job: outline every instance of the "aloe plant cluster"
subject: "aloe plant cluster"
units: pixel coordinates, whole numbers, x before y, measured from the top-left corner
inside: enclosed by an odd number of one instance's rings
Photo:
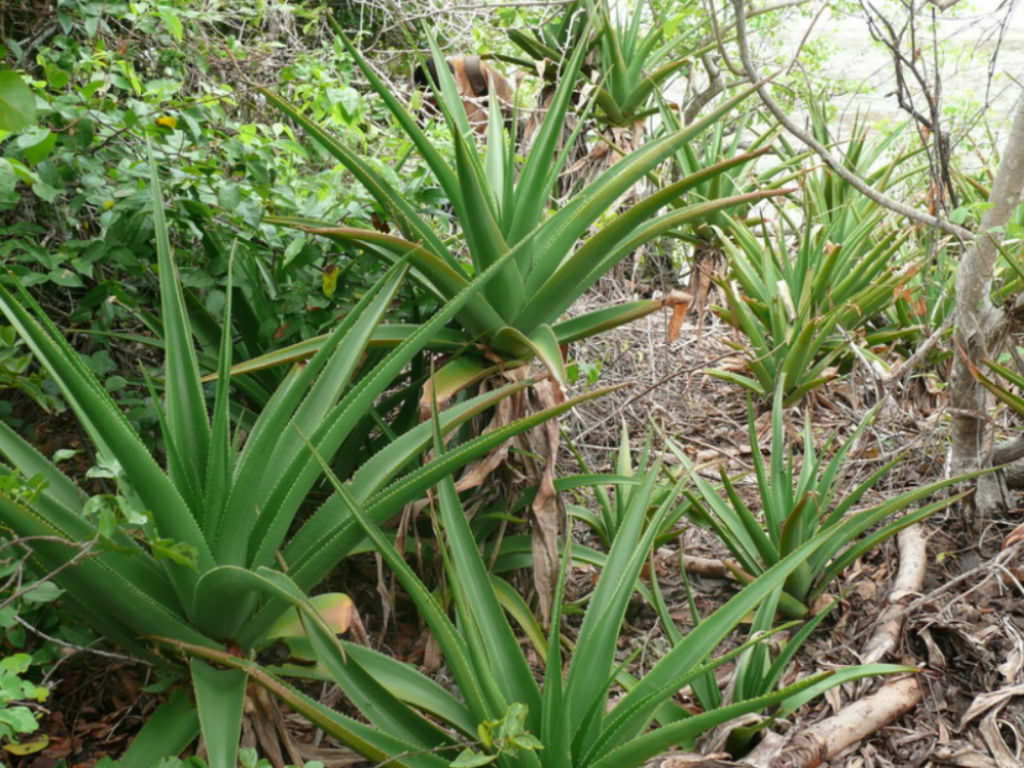
[[[804,170],[805,156],[778,144],[776,130],[735,114],[754,88],[728,94],[702,118],[685,126],[658,91],[713,45],[698,40],[684,52],[668,30],[697,6],[690,4],[666,25],[648,26],[642,3],[627,17],[594,0],[578,0],[562,17],[514,40],[547,72],[559,72],[535,135],[522,147],[492,99],[485,142],[470,125],[440,48],[430,40],[435,95],[452,143],[444,153],[350,39],[337,37],[451,205],[455,230],[445,231],[390,183],[391,174],[271,89],[265,98],[369,193],[380,212],[377,230],[303,216],[265,219],[371,254],[387,267],[330,332],[243,362],[234,359],[235,295],[229,273],[223,314],[216,319],[183,289],[168,237],[158,177],[150,179],[161,301],[162,370],[144,372],[151,399],[159,405],[159,445],[148,445],[36,300],[15,281],[0,282],[0,312],[52,379],[91,441],[109,493],[91,497],[12,428],[0,422],[0,525],[22,537],[40,537],[32,556],[40,572],[56,572],[67,606],[120,648],[191,681],[168,697],[122,760],[126,768],[146,768],[186,747],[201,732],[212,768],[235,768],[248,696],[257,685],[370,761],[414,768],[489,765],[530,768],[638,766],[669,747],[694,748],[699,736],[741,714],[760,713],[761,724],[734,732],[729,745],[740,755],[758,730],[831,686],[867,675],[903,672],[905,667],[873,665],[812,675],[783,686],[787,665],[827,613],[813,610],[846,566],[880,541],[958,498],[924,501],[954,480],[938,482],[864,508],[857,507],[893,464],[883,466],[845,495],[839,492],[842,469],[871,416],[841,444],[820,449],[808,422],[798,459],[784,432],[784,409],[835,374],[853,344],[865,354],[903,330],[879,326],[910,279],[902,251],[910,236],[824,170]],[[615,264],[663,235],[722,250],[729,262],[722,315],[747,337],[748,373],[715,372],[772,403],[770,457],[761,456],[750,403],[756,502],[746,503],[724,469],[716,485],[700,475],[670,439],[683,471],[667,472],[650,437],[637,452],[625,427],[613,471],[557,479],[554,488],[580,491],[569,515],[591,527],[600,543],[592,548],[563,537],[551,616],[545,627],[502,574],[529,563],[529,538],[519,533],[481,544],[486,521],[468,519],[453,476],[471,461],[573,406],[578,397],[477,435],[473,421],[533,384],[528,379],[473,390],[480,379],[539,360],[539,373],[566,385],[565,345],[653,312],[665,301],[645,298],[565,318],[570,306]],[[452,684],[442,686],[413,666],[342,638],[353,604],[345,594],[321,591],[335,566],[351,554],[376,552],[405,590],[441,650]],[[690,521],[712,528],[732,554],[739,589],[723,606],[703,617],[690,597],[692,631],[678,629],[648,561]],[[655,139],[629,151],[555,207],[551,197],[588,120],[622,128],[658,112],[663,120]],[[670,649],[638,678],[618,645],[629,603],[638,595],[654,607]],[[425,496],[443,577],[436,583],[410,567],[390,519]],[[847,162],[881,187],[894,182],[900,161],[882,162],[888,146],[856,133]],[[565,631],[565,587],[570,569],[582,563],[600,572],[574,637]],[[423,323],[390,323],[395,297],[411,283],[441,308]],[[296,678],[337,683],[357,714],[336,712],[307,696]],[[798,192],[801,213],[780,206],[775,230],[752,219],[757,202]],[[292,654],[288,663],[261,663],[258,651],[283,638]],[[722,692],[713,673],[725,661],[736,661],[735,687]],[[245,376],[281,362],[292,367],[255,385]],[[703,709],[695,714],[675,699],[688,684]],[[532,489],[501,510],[508,518],[530,505]],[[792,628],[794,633],[774,648],[763,639]],[[591,98],[581,97],[580,84],[596,71]],[[647,197],[630,197],[642,181],[656,182]],[[724,655],[718,648],[729,637],[740,642]],[[576,135],[563,130],[574,109]],[[197,342],[217,355],[198,357]],[[92,555],[68,564],[86,546]]]
[[[7,474],[16,473],[35,487],[33,494],[0,493],[0,522],[18,535],[49,537],[33,546],[33,558],[42,574],[57,571],[85,544],[99,540],[98,551],[55,577],[75,611],[104,636],[137,655],[160,661],[146,637],[155,635],[212,649],[236,647],[246,654],[268,642],[287,606],[283,600],[262,599],[249,585],[246,573],[270,568],[296,592],[310,591],[345,557],[365,546],[364,535],[346,504],[356,502],[364,518],[382,523],[438,480],[522,430],[555,414],[541,413],[463,443],[455,451],[417,466],[415,460],[431,443],[429,422],[392,436],[391,442],[372,456],[357,459],[343,491],[310,508],[306,499],[322,474],[318,456],[344,461],[343,448],[361,452],[360,431],[385,391],[401,383],[403,371],[431,338],[503,265],[481,274],[431,319],[382,357],[366,357],[373,334],[409,267],[398,262],[333,331],[306,364],[293,367],[243,436],[231,428],[231,336],[223,333],[212,412],[208,410],[182,290],[168,241],[157,177],[152,183],[166,357],[163,374],[164,406],[160,421],[164,461],[142,441],[104,388],[27,292],[17,296],[0,284],[0,309],[49,373],[96,448],[99,463],[116,483],[117,525],[70,478],[7,425],[0,423],[0,447]],[[440,416],[444,431],[454,428],[522,386],[514,384],[458,403]],[[132,765],[148,766],[152,755],[180,750],[196,735],[194,726],[155,732],[155,747],[138,747]],[[194,663],[193,678],[198,702],[224,694],[223,678]],[[233,766],[237,740],[214,759],[215,766]],[[234,677],[227,688],[241,701],[246,680]],[[195,709],[183,708],[182,721],[196,724]],[[231,328],[230,298],[222,322]],[[220,730],[215,713],[206,730]],[[329,609],[332,600],[319,598],[318,608]]]
[[[439,76],[437,101],[451,131],[455,161],[451,166],[422,131],[416,120],[344,35],[340,38],[436,178],[450,202],[461,236],[454,247],[441,238],[429,222],[398,195],[380,172],[349,147],[329,135],[281,97],[268,92],[268,98],[338,160],[369,190],[399,232],[394,234],[296,218],[274,220],[366,248],[390,259],[408,258],[429,290],[445,301],[459,293],[473,275],[510,256],[480,297],[465,304],[456,317],[456,328],[464,345],[483,344],[483,353],[461,357],[458,368],[438,373],[439,391],[448,394],[492,369],[496,358],[505,366],[538,358],[563,383],[565,376],[560,346],[630,321],[664,305],[659,300],[643,300],[607,307],[566,320],[561,318],[568,308],[611,267],[645,243],[674,228],[726,207],[772,194],[755,190],[738,195],[678,204],[690,189],[729,169],[731,162],[699,169],[623,210],[605,224],[601,221],[623,195],[657,165],[723,117],[752,92],[748,89],[721,103],[701,120],[649,143],[620,160],[553,212],[548,200],[566,160],[566,151],[558,149],[567,112],[574,108],[571,98],[586,50],[585,40],[572,50],[561,79],[525,158],[520,160],[496,102],[492,99],[485,151],[480,148],[468,124],[456,86],[436,46],[431,52]]]
[[[898,321],[891,320],[902,297],[910,293],[915,268],[905,248],[913,231],[895,225],[882,207],[864,197],[826,168],[797,171],[806,154],[785,150],[790,159],[778,169],[790,168],[802,186],[802,210],[796,214],[781,206],[768,221],[755,221],[760,230],[734,217],[722,216],[720,244],[729,259],[729,276],[719,282],[726,302],[720,314],[747,337],[742,349],[747,360],[747,372],[715,370],[711,374],[732,382],[768,400],[781,380],[786,382],[786,405],[794,404],[815,388],[835,377],[854,356],[874,358],[874,351],[902,337],[919,335],[921,327],[904,314]],[[845,150],[845,164],[881,189],[896,183],[909,154],[887,155],[900,135],[898,128],[880,140],[871,141],[865,125],[857,125]],[[828,130],[820,113],[815,113],[814,125],[821,141],[829,142]]]

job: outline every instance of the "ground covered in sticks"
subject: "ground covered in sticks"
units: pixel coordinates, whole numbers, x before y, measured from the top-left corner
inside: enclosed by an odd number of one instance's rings
[[[1020,539],[1024,502],[1011,495],[1005,517],[979,521],[969,505],[953,506],[927,519],[920,527],[928,562],[921,590],[893,592],[901,561],[901,542],[893,538],[849,567],[829,591],[840,603],[801,650],[791,676],[863,662],[886,609],[893,605],[902,623],[894,644],[883,660],[917,666],[922,698],[905,714],[879,727],[822,765],[849,768],[900,766],[953,766],[999,768],[1024,765],[1024,575]],[[710,483],[717,481],[719,464],[732,476],[743,475],[737,486],[753,507],[757,488],[750,456],[746,395],[737,387],[705,374],[707,368],[743,369],[743,356],[732,346],[742,339],[709,311],[698,325],[691,314],[676,341],[667,341],[668,313],[652,316],[594,340],[580,358],[601,362],[600,384],[630,383],[629,387],[604,400],[582,405],[566,423],[568,433],[594,466],[611,470],[624,421],[639,444],[651,422],[680,445]],[[881,382],[866,366],[858,365],[786,412],[786,427],[797,446],[805,417],[810,417],[816,439],[848,435],[880,398],[884,401],[878,415],[848,457],[842,483],[852,489],[878,467],[898,456],[904,457],[861,503],[872,503],[943,477],[949,440],[942,370],[922,371],[903,382]],[[657,551],[659,578],[681,627],[691,620],[680,573],[680,556],[693,561],[687,576],[701,610],[709,612],[735,591],[735,582],[715,573],[713,564],[730,555],[706,528],[687,526],[676,543]],[[877,679],[840,686],[801,709],[790,721],[776,724],[773,732],[791,738],[894,681]],[[652,763],[666,768],[733,765],[706,759],[722,746],[710,735],[701,756],[671,755]],[[638,621],[630,641],[648,646],[647,659],[666,643],[650,610],[647,624]],[[757,405],[759,448],[768,456],[770,404]],[[627,297],[628,283],[604,282],[601,293],[619,300]],[[1013,419],[997,414],[1006,437],[1014,435]],[[720,668],[718,678],[727,687],[731,667]]]

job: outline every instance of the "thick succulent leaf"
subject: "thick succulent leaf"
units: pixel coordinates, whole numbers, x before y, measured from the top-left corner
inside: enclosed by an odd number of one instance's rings
[[[450,761],[430,753],[425,753],[408,743],[365,723],[345,716],[317,702],[248,660],[226,653],[163,638],[156,638],[165,644],[182,652],[212,661],[222,666],[246,671],[250,679],[263,687],[301,715],[339,741],[375,763],[387,762],[389,766],[409,768],[447,768]]]
[[[410,708],[391,693],[361,667],[347,657],[333,627],[325,619],[313,601],[302,592],[286,574],[266,568],[261,568],[256,572],[238,570],[241,578],[248,580],[250,588],[274,595],[288,602],[297,611],[318,661],[325,666],[363,716],[383,731],[410,743],[420,750],[429,751],[444,746],[448,740],[446,734],[434,724]]]
[[[212,567],[213,559],[205,538],[184,498],[153,458],[148,449],[93,373],[86,368],[79,356],[61,336],[39,307],[26,293],[23,298],[37,311],[35,317],[0,284],[0,308],[39,361],[49,372],[82,425],[103,453],[120,464],[146,508],[151,513],[158,534],[195,548],[200,569]],[[193,577],[181,566],[169,565],[181,599],[190,600]]]
[[[235,376],[289,364],[310,358],[321,349],[330,334],[325,334],[310,338],[234,365],[230,370],[230,376]],[[376,326],[368,344],[369,348],[392,348],[399,345],[420,327],[413,324],[387,324]],[[457,330],[444,328],[428,341],[427,348],[440,351],[457,351],[471,342],[470,338]],[[214,375],[204,377],[204,381],[211,381],[215,379]]]
[[[232,353],[232,335],[228,330],[232,328],[233,276],[234,248],[229,259],[225,302],[218,360],[218,374],[204,486],[204,502],[198,516],[205,531],[216,531],[229,494],[235,452],[232,445],[230,408],[231,402],[231,382],[229,373]]]
[[[455,137],[456,164],[466,210],[464,217],[460,217],[459,222],[477,272],[481,272],[503,256],[509,249],[497,216],[496,206],[479,163],[474,144],[470,146],[466,138]],[[497,276],[484,290],[488,302],[504,318],[516,316],[524,302],[523,280],[516,262],[510,261],[504,265]]]
[[[301,125],[309,135],[340,161],[394,218],[405,236],[422,243],[433,253],[451,264],[454,260],[446,247],[433,230],[416,212],[410,204],[368,163],[357,153],[337,140],[304,115],[299,108],[264,88],[263,93],[268,101]]]
[[[425,421],[398,437],[367,460],[363,462],[350,481],[350,490],[357,499],[364,500],[381,489],[401,470],[410,466],[429,446],[432,434],[430,421]],[[440,414],[442,432],[446,435],[471,419],[496,405],[502,400],[520,391],[527,386],[529,382],[521,381],[511,383],[493,390],[489,390],[448,408]]]
[[[570,719],[571,713],[566,701],[563,680],[563,659],[561,649],[561,634],[563,604],[565,599],[565,587],[572,560],[571,553],[573,544],[571,536],[566,536],[564,540],[558,577],[553,598],[545,664],[545,675],[542,693],[540,719],[540,736],[545,748],[541,757],[545,768],[558,768],[572,764],[572,735]]]
[[[339,481],[326,469],[336,491],[348,506],[348,511],[367,537],[371,539],[380,554],[415,604],[420,614],[431,629],[443,653],[447,663],[473,716],[479,721],[500,717],[507,702],[501,700],[499,691],[484,678],[490,670],[475,667],[468,642],[450,620],[431,592],[423,583],[374,522],[360,511],[359,506]]]
[[[660,467],[647,473],[639,487],[632,490],[630,504],[618,528],[606,563],[588,605],[566,680],[565,697],[569,711],[569,727],[575,753],[580,753],[598,736],[604,713],[604,699],[617,664],[615,655],[622,622],[641,569],[646,561],[660,518],[666,514],[668,502],[655,514],[649,524],[647,519],[648,507]]]
[[[260,541],[272,527],[287,528],[296,508],[281,508],[281,500],[292,487],[296,476],[303,468],[316,469],[306,453],[304,436],[319,430],[347,386],[361,360],[373,328],[377,325],[397,291],[405,271],[397,264],[366,294],[330,335],[316,355],[292,381],[287,380],[265,407],[251,433],[238,463],[238,469],[226,510],[216,533],[215,544],[219,563],[239,565],[249,561],[251,542],[276,549],[280,541]],[[295,494],[308,492],[308,485],[297,489]],[[267,473],[267,466],[279,467],[277,472]],[[250,537],[237,535],[239,531],[250,531]],[[317,473],[312,471],[309,485],[314,481]]]
[[[84,558],[73,567],[62,570],[54,579],[82,609],[100,621],[99,627],[132,648],[139,647],[138,637],[152,631],[200,643],[213,644],[186,621],[175,594],[162,570],[133,546],[121,551],[98,544],[98,554]],[[45,574],[56,571],[92,539],[92,528],[71,513],[46,518],[37,510],[0,496],[0,520],[21,536],[50,538],[37,540],[33,547],[33,558]]]
[[[402,477],[365,499],[356,498],[370,523],[380,524],[398,513],[403,505],[420,497],[446,475],[451,474],[510,438],[566,411],[579,403],[607,393],[613,389],[602,389],[564,402],[556,407],[530,415],[504,427],[487,432],[462,444]],[[308,589],[324,578],[331,568],[362,543],[364,536],[356,520],[332,502],[328,502],[310,518],[298,533],[290,539],[282,554],[289,565],[289,574],[303,589]],[[279,603],[265,606],[244,631],[243,639],[258,637],[284,609]]]
[[[168,462],[171,478],[189,505],[196,519],[202,522],[204,503],[203,491],[210,439],[210,429],[194,342],[177,266],[171,254],[157,165],[151,158],[151,186],[156,246],[159,272],[161,309],[165,355],[165,401],[167,433],[164,438],[184,460]]]
[[[755,200],[774,195],[785,194],[788,190],[767,190],[700,203],[677,209],[653,219],[632,209],[618,216],[615,223],[606,228],[615,227],[613,231],[605,234],[605,229],[592,236],[575,252],[548,275],[546,281],[533,292],[528,311],[516,322],[530,328],[529,322],[554,322],[584,292],[591,286],[614,264],[644,243],[688,221],[696,220],[740,202]]]
[[[922,670],[915,667],[905,665],[877,663],[873,664],[857,665],[836,669],[830,675],[791,695],[780,702],[778,716],[783,717],[793,713],[803,705],[835,686],[856,680],[884,675],[905,675],[918,673]]]
[[[422,156],[441,184],[449,198],[453,200],[457,198],[459,189],[455,176],[434,144],[421,130],[416,120],[396,97],[393,89],[389,83],[384,82],[358,49],[334,22],[333,15],[329,19],[347,52],[353,58],[376,92],[416,146],[418,153]],[[446,67],[438,68],[443,73]]]
[[[173,691],[168,699],[157,707],[147,718],[141,729],[125,752],[119,757],[119,765],[123,768],[151,768],[169,756],[178,755],[195,740],[199,733],[199,722],[196,707],[184,690],[179,688]]]
[[[510,243],[519,243],[541,219],[546,208],[559,167],[558,162],[552,169],[552,158],[558,156],[557,147],[565,125],[565,116],[570,106],[570,102],[587,46],[579,43],[575,48],[565,68],[561,73],[556,90],[520,175],[516,186],[514,211],[508,239]],[[552,61],[558,61],[561,57],[556,55]]]
[[[398,236],[367,229],[339,226],[301,217],[268,217],[267,221],[297,228],[310,233],[323,235],[338,242],[349,244],[353,243],[372,248],[376,252],[393,259],[407,259],[427,279],[424,283],[441,298],[450,298],[467,286],[470,280],[459,261],[447,259],[424,246]],[[472,315],[486,328],[491,326],[498,320],[488,318],[487,310],[494,312],[487,304]],[[477,309],[471,306],[466,312]]]
[[[612,748],[606,751],[594,753],[592,760],[585,763],[593,768],[634,768],[666,750],[680,745],[685,749],[691,749],[696,737],[743,714],[763,710],[828,678],[833,673],[825,672],[807,678],[782,690],[749,700],[725,706],[679,721],[665,725],[641,736],[611,744]]]
[[[465,705],[447,690],[409,665],[361,645],[343,643],[345,652],[371,676],[398,698],[418,709],[430,713],[444,722],[458,729],[466,736],[475,737],[477,723]]]
[[[601,736],[593,744],[589,753],[594,756],[608,755],[616,745],[632,741],[642,732],[658,705],[678,689],[678,681],[693,675],[696,667],[763,599],[783,585],[788,575],[827,539],[825,534],[816,537],[770,568],[687,634],[684,639],[659,661],[617,705],[607,718]]]
[[[532,232],[526,239],[534,239],[543,246],[544,257],[533,267],[544,275],[552,274],[573,245],[602,214],[628,189],[640,178],[682,145],[707,128],[744,100],[756,90],[754,86],[725,101],[708,116],[677,132],[648,143],[624,158],[607,170],[567,205]],[[530,283],[538,282],[534,277]]]
[[[201,730],[210,768],[236,768],[237,764],[247,680],[247,672],[235,668],[217,669],[198,659],[191,659],[190,668]]]
[[[511,628],[491,583],[490,575],[480,554],[465,512],[462,508],[452,476],[442,479],[438,491],[438,512],[442,529],[447,539],[447,546],[444,552],[449,583],[454,593],[460,626],[466,635],[474,666],[481,681],[491,677],[491,687],[497,688],[512,702],[519,702],[527,706],[527,722],[531,730],[537,731],[540,724],[540,692],[528,663]],[[435,451],[443,451],[438,423],[435,416]]]
[[[549,326],[539,325],[533,331],[529,337],[513,326],[505,326],[493,337],[492,342],[496,349],[506,355],[526,360],[536,357],[543,363],[564,389],[566,385],[566,376],[558,340]]]
[[[394,381],[431,338],[462,310],[511,259],[511,254],[507,254],[475,279],[471,285],[449,301],[415,332],[360,379],[324,419],[321,426],[305,435],[320,454],[332,458],[352,430],[372,409],[376,400]],[[308,448],[304,448],[284,471],[281,480],[268,500],[261,502],[266,505],[250,536],[252,565],[267,565],[274,561],[296,513],[320,473],[318,463],[313,460]]]
[[[507,233],[512,216],[512,209],[514,186],[514,171],[515,149],[505,128],[505,123],[498,98],[490,98],[488,106],[488,118],[486,151],[484,168],[488,187],[495,196],[497,218],[502,224],[502,229]],[[511,130],[517,130],[514,125]]]
[[[462,355],[450,360],[431,376],[425,385],[420,400],[420,408],[422,412],[432,409],[434,400],[440,404],[445,404],[457,393],[472,386],[488,377],[508,369],[508,365],[501,363],[489,364],[476,357]]]
[[[585,313],[561,322],[553,326],[553,330],[559,344],[566,344],[582,339],[588,338],[645,316],[665,306],[661,299],[643,299],[624,303]]]

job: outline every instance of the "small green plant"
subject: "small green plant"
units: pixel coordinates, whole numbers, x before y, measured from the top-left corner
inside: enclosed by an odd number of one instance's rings
[[[535,751],[543,748],[543,744],[532,734],[526,730],[527,709],[521,702],[511,703],[504,715],[499,719],[483,721],[477,727],[480,750],[469,747],[465,748],[451,764],[451,768],[473,768],[493,763],[505,755],[514,760],[518,755],[518,750]]]
[[[6,747],[17,744],[18,738],[34,733],[38,728],[38,722],[32,709],[23,702],[31,701],[38,703],[45,702],[49,695],[49,690],[23,678],[23,674],[27,672],[32,663],[32,657],[26,653],[16,653],[0,659],[0,742]]]
[[[733,702],[766,695],[776,689],[796,654],[810,636],[837,603],[833,601],[823,610],[797,628],[798,621],[791,621],[779,626],[775,622],[782,590],[770,594],[758,608],[736,662],[735,682],[730,695]],[[772,709],[757,724],[739,726],[731,731],[726,743],[727,750],[736,757],[748,752],[757,733],[775,721],[789,716],[804,704],[834,686],[866,677],[890,674],[914,673],[917,668],[890,664],[867,664],[836,669],[831,676],[788,698]],[[707,711],[722,707],[724,696],[712,673],[708,672],[691,680],[691,687],[702,708]],[[671,615],[655,578],[652,582],[650,598],[662,621],[662,625],[673,644],[681,642],[683,637]],[[680,570],[686,587],[691,617],[695,624],[701,621],[686,575],[686,568],[681,561]]]
[[[649,432],[639,451],[634,450],[626,423],[622,422],[620,442],[615,461],[614,474],[600,475],[593,472],[582,453],[570,442],[570,448],[585,473],[577,478],[567,478],[562,481],[579,496],[578,502],[566,504],[569,515],[587,524],[597,535],[605,548],[610,547],[626,516],[638,479],[650,471],[652,460],[652,432]],[[655,547],[660,546],[677,535],[676,524],[688,511],[688,504],[677,505],[676,511],[665,519],[655,538]],[[672,483],[659,483],[651,494],[650,511],[655,511],[663,502],[672,489]],[[585,485],[593,488],[596,511],[579,492],[579,487]]]
[[[49,411],[61,410],[63,406],[59,398],[44,389],[46,377],[42,372],[32,370],[32,356],[27,350],[11,325],[0,325],[0,390],[20,390],[43,409]],[[5,400],[0,409],[0,416],[9,415],[2,413],[4,407],[10,409],[10,402]]]
[[[825,542],[788,576],[779,609],[786,615],[801,618],[848,564],[901,529],[961,499],[965,492],[929,503],[895,520],[885,521],[910,506],[964,479],[959,477],[933,482],[864,509],[853,509],[863,496],[900,460],[899,456],[885,464],[845,495],[840,495],[842,470],[848,454],[877,412],[872,410],[827,462],[818,452],[809,419],[804,423],[801,464],[795,461],[793,448],[785,439],[783,411],[785,384],[780,381],[775,391],[772,408],[770,458],[767,463],[759,451],[754,407],[749,403],[748,424],[761,511],[757,513],[745,503],[724,468],[719,469],[724,494],[693,472],[695,519],[713,528],[743,569],[735,574],[745,582],[755,578],[821,533],[828,532]],[[676,447],[672,450],[685,466],[691,466],[683,451]],[[870,529],[881,523],[881,527],[869,533]]]
[[[807,392],[836,376],[842,363],[853,356],[852,346],[862,356],[873,357],[873,349],[903,336],[920,334],[920,324],[901,327],[879,322],[899,298],[913,274],[903,248],[912,232],[890,224],[885,210],[860,194],[828,169],[818,169],[803,177],[802,209],[798,222],[783,208],[773,226],[765,224],[760,238],[743,222],[719,214],[726,222],[718,239],[729,260],[729,278],[719,281],[727,302],[720,315],[747,337],[745,343],[736,345],[747,358],[748,375],[726,370],[711,370],[709,374],[737,384],[765,399],[771,398],[779,381],[786,381],[786,406],[798,402]],[[865,126],[857,126],[843,156],[845,164],[883,190],[892,183],[908,156],[902,155],[878,165],[898,132],[869,143]],[[823,116],[814,122],[820,141],[829,141]]]

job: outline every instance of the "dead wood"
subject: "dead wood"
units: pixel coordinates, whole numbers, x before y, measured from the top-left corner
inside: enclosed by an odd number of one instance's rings
[[[889,605],[878,619],[875,632],[866,644],[863,654],[863,662],[869,664],[878,662],[895,648],[903,625],[907,602],[921,593],[924,584],[927,568],[927,549],[922,526],[917,524],[900,531],[897,538],[900,555],[900,564],[888,601]]]
[[[872,695],[852,703],[834,716],[821,721],[797,733],[785,742],[780,750],[771,754],[762,754],[757,748],[745,760],[757,768],[815,768],[912,709],[922,699],[922,690],[916,678],[910,677],[888,684]]]

